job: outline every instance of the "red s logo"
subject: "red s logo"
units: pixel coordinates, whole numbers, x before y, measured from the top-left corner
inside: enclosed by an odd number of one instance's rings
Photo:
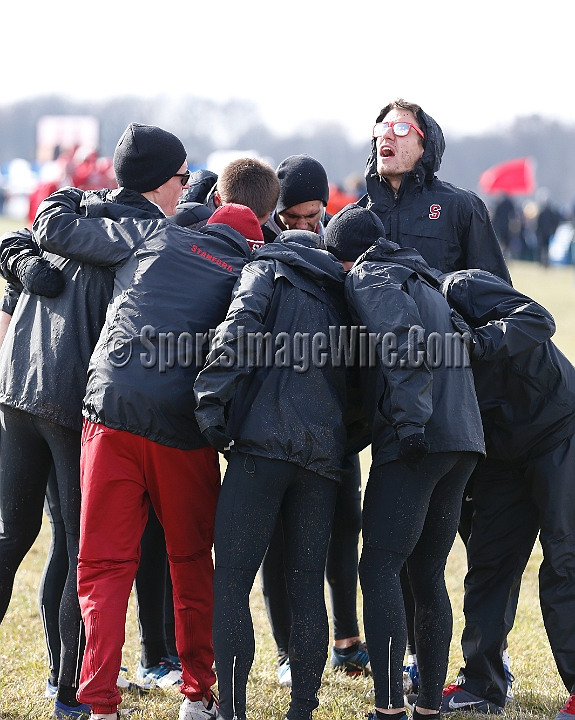
[[[440,205],[436,204],[432,204],[429,209],[429,218],[433,220],[437,219],[440,217],[441,207]]]

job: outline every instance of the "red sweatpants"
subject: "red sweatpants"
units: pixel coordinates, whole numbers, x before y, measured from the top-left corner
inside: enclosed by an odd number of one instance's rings
[[[82,437],[81,470],[82,505],[78,570],[78,594],[86,632],[86,645],[77,700],[91,705],[93,713],[115,713],[121,698],[117,685],[125,634],[127,604],[139,561],[141,537],[146,524],[150,499],[164,529],[173,587],[177,647],[182,666],[182,692],[192,701],[211,696],[210,688],[215,682],[211,631],[213,603],[212,582],[213,567],[211,553],[215,512],[220,486],[220,474],[217,453],[212,447],[195,450],[180,450],[153,442],[141,436],[85,421]]]

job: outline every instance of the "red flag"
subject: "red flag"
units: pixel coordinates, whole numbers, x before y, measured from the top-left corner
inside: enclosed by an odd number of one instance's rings
[[[512,195],[517,194],[531,195],[535,189],[535,172],[533,160],[529,157],[525,157],[504,162],[497,165],[493,166],[482,173],[479,180],[479,185],[484,192],[491,194],[502,192]]]

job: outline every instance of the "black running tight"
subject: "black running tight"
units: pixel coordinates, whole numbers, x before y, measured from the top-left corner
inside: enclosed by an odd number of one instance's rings
[[[249,603],[249,593],[280,513],[283,525],[286,580],[293,617],[289,648],[292,677],[292,692],[288,720],[309,720],[312,711],[318,704],[317,696],[327,655],[328,627],[323,590],[324,569],[336,494],[336,483],[289,462],[232,452],[217,507],[215,527],[215,554],[213,638],[220,696],[220,714],[227,720],[246,720],[246,685],[254,654],[254,635]]]
[[[0,534],[0,621],[4,618],[9,604],[16,572],[40,531],[44,501],[49,474],[53,463],[55,469],[61,514],[66,537],[68,567],[59,609],[59,621],[61,644],[61,655],[59,684],[69,687],[77,686],[83,651],[83,633],[76,586],[76,573],[79,538],[80,504],[79,466],[80,450],[80,433],[31,414],[0,404],[1,439],[0,460],[0,509],[3,522]]]
[[[402,667],[407,638],[406,623],[399,573],[405,561],[416,604],[415,630],[420,681],[418,704],[421,708],[438,709],[446,674],[452,627],[451,607],[444,580],[444,567],[457,531],[463,489],[477,461],[476,453],[433,453],[421,462],[417,471],[412,471],[400,460],[371,468],[364,499],[363,516],[363,548],[359,571],[364,601],[364,625],[374,679],[376,708],[403,708]]]
[[[337,496],[327,556],[325,575],[329,586],[333,620],[333,631],[335,640],[355,637],[359,635],[357,612],[358,542],[361,529],[361,472],[358,454],[348,457],[349,468],[337,490]],[[279,656],[287,654],[291,627],[291,610],[289,603],[284,570],[283,539],[283,528],[279,517],[261,568],[261,583],[268,616]]]
[[[52,465],[49,476],[46,491],[44,509],[50,522],[51,532],[51,541],[40,585],[38,598],[40,614],[43,624],[48,655],[50,672],[50,683],[57,686],[60,667],[61,646],[59,620],[60,605],[68,573],[68,553],[65,527],[61,512],[57,480],[55,470]]]

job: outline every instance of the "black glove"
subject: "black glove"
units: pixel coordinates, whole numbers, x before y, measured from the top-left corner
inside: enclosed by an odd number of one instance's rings
[[[416,471],[419,464],[428,454],[430,447],[426,440],[424,431],[420,431],[403,438],[399,442],[398,459],[404,462],[411,470]]]
[[[65,284],[64,278],[62,272],[43,257],[36,255],[27,255],[18,260],[15,265],[14,272],[24,287],[31,293],[51,298],[58,296],[64,288]]]
[[[205,429],[202,434],[209,444],[220,452],[223,453],[228,450],[234,443],[233,439],[228,436],[225,431],[225,428],[221,426],[210,426]]]

